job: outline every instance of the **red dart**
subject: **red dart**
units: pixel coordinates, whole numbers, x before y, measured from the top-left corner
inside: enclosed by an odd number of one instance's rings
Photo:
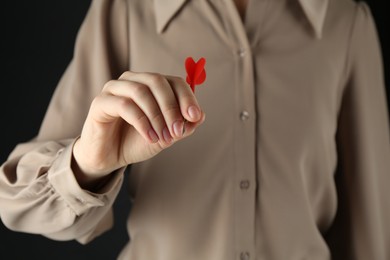
[[[188,57],[185,61],[185,66],[187,74],[186,81],[190,86],[193,92],[195,92],[195,85],[197,85],[201,84],[205,81],[206,77],[206,73],[204,68],[206,61],[204,57],[200,58],[196,64],[192,57]]]
[[[205,81],[206,77],[206,73],[204,68],[206,61],[204,57],[200,58],[196,64],[192,57],[187,57],[185,61],[185,66],[187,74],[186,81],[190,86],[194,94],[195,90],[195,85],[199,85],[203,83]],[[187,121],[188,120],[184,119],[184,124],[182,132],[183,136],[185,132],[185,125]]]

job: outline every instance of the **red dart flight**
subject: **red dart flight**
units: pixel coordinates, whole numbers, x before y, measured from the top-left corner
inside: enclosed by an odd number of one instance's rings
[[[204,68],[206,61],[204,57],[200,58],[196,64],[192,57],[188,57],[185,61],[185,66],[187,74],[186,81],[190,86],[193,92],[195,92],[195,85],[197,85],[201,84],[205,81],[206,77],[206,73]]]

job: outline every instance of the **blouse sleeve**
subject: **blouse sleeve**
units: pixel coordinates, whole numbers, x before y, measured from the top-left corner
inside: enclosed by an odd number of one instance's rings
[[[127,9],[127,4],[125,0],[93,0],[77,36],[73,58],[58,85],[51,100],[38,134],[33,140],[17,145],[1,167],[0,176],[0,217],[4,224],[9,228],[16,231],[40,234],[56,240],[67,240],[76,239],[82,243],[86,243],[112,226],[112,205],[120,189],[123,176],[124,168],[117,171],[94,193],[82,189],[78,184],[71,169],[72,149],[75,140],[80,134],[92,100],[99,93],[106,82],[117,77],[128,68]]]
[[[380,47],[374,21],[369,8],[364,2],[359,2],[356,8],[355,20],[350,40],[347,84],[344,90],[339,120],[339,126],[337,134],[337,140],[339,156],[339,168],[336,178],[338,187],[339,205],[336,221],[337,231],[335,237],[338,242],[332,245],[336,251],[334,259],[354,259],[358,260],[371,259],[381,260],[390,259],[390,188],[390,159],[389,120]]]

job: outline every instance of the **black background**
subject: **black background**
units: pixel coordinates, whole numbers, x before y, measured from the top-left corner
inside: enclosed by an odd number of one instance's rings
[[[6,1],[1,8],[1,76],[0,81],[1,87],[0,94],[1,98],[0,107],[1,114],[0,163],[4,162],[9,154],[17,143],[26,141],[36,135],[54,89],[72,56],[75,36],[90,4],[90,0],[48,0],[34,1],[20,0],[18,1]],[[113,229],[84,247],[75,241],[63,242],[53,241],[38,235],[33,235],[9,231],[0,221],[0,259],[115,259],[121,249],[128,240],[125,223],[130,207],[126,194],[125,184],[114,206],[115,216],[115,225]],[[367,0],[376,21],[382,48],[388,99],[389,101],[390,60],[389,36],[385,26],[390,24],[385,12],[386,0]]]
[[[47,0],[35,1],[19,0],[17,1],[9,1],[1,7],[1,76],[0,80],[1,88],[1,98],[0,107],[1,118],[0,159],[1,163],[5,161],[8,155],[17,143],[27,141],[36,135],[54,89],[72,57],[75,37],[91,1],[81,0]],[[14,232],[9,230],[0,222],[0,260],[17,259],[68,260],[73,259],[115,259],[127,241],[128,237],[125,224],[130,206],[124,185],[114,207],[116,219],[114,228],[85,246],[81,245],[75,241],[61,242],[50,240],[42,236]]]

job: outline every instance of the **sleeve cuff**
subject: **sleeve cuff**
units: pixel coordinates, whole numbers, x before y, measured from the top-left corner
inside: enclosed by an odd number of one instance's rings
[[[106,205],[110,202],[115,199],[123,181],[123,174],[126,168],[126,166],[117,170],[111,174],[111,178],[102,185],[99,190],[95,193],[82,189],[79,185],[71,168],[72,154],[73,147],[76,139],[73,142],[59,151],[55,160],[54,160],[53,164],[48,173],[48,178],[50,183],[54,189],[66,202],[73,211],[79,216],[81,215],[93,207],[101,207]]]

